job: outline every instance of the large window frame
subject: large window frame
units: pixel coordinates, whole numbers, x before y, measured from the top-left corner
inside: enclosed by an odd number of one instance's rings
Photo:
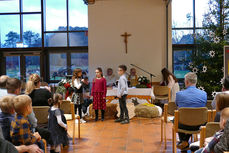
[[[197,27],[196,24],[196,0],[192,0],[193,4],[193,11],[192,9],[193,13],[192,12],[193,16],[192,18],[193,22],[193,26],[191,27],[172,27],[172,31],[175,30],[192,30],[193,42],[192,44],[172,44],[173,51],[172,55],[174,55],[174,51],[177,49],[181,50],[184,49],[182,50],[192,49],[192,54],[195,54],[196,52],[197,44],[196,39],[195,35],[196,37],[196,31],[198,30],[202,30],[205,28],[201,27]],[[173,73],[174,71],[174,60],[172,56],[172,63]]]
[[[0,64],[3,68],[4,69],[0,69],[0,75],[5,74],[5,67],[6,65],[5,60],[4,53],[19,53],[21,52],[26,53],[35,52],[40,53],[40,73],[42,78],[44,78],[44,81],[51,82],[59,82],[57,81],[51,81],[49,77],[49,53],[56,52],[63,52],[67,53],[67,61],[71,60],[71,55],[70,57],[71,52],[79,53],[83,52],[84,53],[88,53],[88,45],[86,46],[70,46],[70,36],[69,38],[70,33],[77,33],[84,32],[86,35],[88,32],[88,30],[74,30],[70,29],[69,25],[69,1],[71,0],[66,0],[66,7],[67,15],[66,13],[67,19],[67,30],[65,31],[46,31],[45,28],[45,4],[46,0],[40,0],[41,2],[41,11],[35,12],[23,12],[22,9],[23,4],[23,0],[19,0],[19,12],[0,13],[0,17],[2,15],[19,15],[20,17],[20,42],[22,42],[23,38],[23,15],[38,14],[42,15],[41,16],[41,36],[42,42],[41,47],[18,48],[0,48]],[[44,37],[46,33],[63,33],[63,32],[67,34],[67,45],[62,47],[46,47],[45,44],[45,37]]]

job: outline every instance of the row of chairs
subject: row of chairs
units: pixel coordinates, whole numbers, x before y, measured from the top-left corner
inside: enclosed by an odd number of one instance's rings
[[[60,110],[61,108],[64,112],[64,115],[67,121],[72,121],[74,122],[72,128],[73,126],[72,133],[72,142],[74,145],[75,139],[75,121],[77,118],[78,122],[78,137],[80,140],[80,119],[79,115],[75,115],[75,111],[74,104],[72,102],[64,100],[60,106]],[[47,126],[48,122],[48,111],[50,107],[48,106],[33,106],[33,110],[38,121],[38,125],[42,127],[43,126]],[[43,138],[42,140],[45,146],[45,153],[47,153],[47,144],[45,140]]]
[[[173,152],[176,153],[176,133],[180,132],[194,135],[194,139],[196,142],[197,138],[197,134],[200,133],[200,147],[202,147],[204,142],[204,139],[207,137],[212,136],[215,132],[219,130],[219,123],[216,123],[212,122],[214,119],[216,112],[215,110],[209,109],[207,107],[199,108],[180,108],[178,111],[175,102],[168,102],[170,103],[164,105],[164,113],[161,119],[161,141],[162,143],[164,138],[165,149],[167,148],[166,127],[167,123],[171,123],[173,119],[174,122],[172,130],[172,132]],[[200,130],[194,131],[183,130],[178,128],[178,121],[182,124],[191,126],[200,125],[201,125],[207,122],[207,126],[203,126]],[[195,118],[195,120],[192,119]]]

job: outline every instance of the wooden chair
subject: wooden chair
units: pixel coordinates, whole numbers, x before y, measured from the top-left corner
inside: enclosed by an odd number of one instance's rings
[[[39,127],[40,126],[47,125],[48,123],[48,111],[50,107],[48,106],[33,106],[32,109],[33,107],[33,111],[37,119],[37,123]]]
[[[164,104],[164,113],[162,117],[161,118],[161,142],[163,142],[163,135],[164,137],[164,141],[165,149],[167,148],[167,144],[166,131],[166,127],[167,123],[171,123],[171,120],[167,117],[172,117],[174,116],[174,112],[177,108],[176,104],[174,103],[176,102],[169,102],[168,104]]]
[[[168,100],[169,103],[171,99],[171,93],[170,88],[169,88],[166,86],[154,86],[154,89],[153,89],[155,97],[155,101],[160,100],[158,101],[163,100]]]
[[[33,111],[37,119],[38,128],[39,126],[41,127],[45,127],[43,126],[47,127],[48,121],[48,111],[50,107],[48,106],[33,106],[32,109],[33,107]],[[44,146],[44,152],[47,153],[47,143],[45,139],[40,140],[43,142]]]
[[[75,115],[75,111],[74,104],[72,102],[65,100],[63,100],[61,106],[60,104],[60,109],[64,111],[64,115],[67,121],[71,121],[70,120],[74,122],[73,125],[73,135],[72,142],[74,145],[75,133],[75,119],[79,120],[78,121],[78,137],[80,140],[80,119],[79,115]]]
[[[216,132],[220,130],[220,126],[219,122],[209,122],[205,125],[207,126],[201,126],[200,137],[200,148],[202,148],[204,146],[205,138],[213,136]]]
[[[210,110],[212,110],[212,105],[211,107],[212,100],[207,100],[206,107]]]
[[[178,123],[189,126],[195,126],[202,125],[206,123],[207,123],[209,117],[212,112],[213,111],[207,111],[209,110],[205,107],[200,107],[202,108],[180,108],[179,110],[175,110],[174,117],[174,122],[172,130],[173,146],[173,153],[175,153],[177,152],[176,147],[176,133],[180,132],[188,134],[196,134],[200,133],[200,130],[192,131],[180,129],[178,127]]]

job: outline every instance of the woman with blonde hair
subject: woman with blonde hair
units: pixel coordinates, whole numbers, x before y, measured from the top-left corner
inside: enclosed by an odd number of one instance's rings
[[[48,99],[52,98],[51,92],[47,89],[49,88],[40,88],[41,84],[40,80],[41,80],[39,75],[37,74],[32,74],[31,76],[30,74],[29,81],[27,81],[26,85],[25,94],[29,95],[31,97],[32,101],[32,105],[35,106],[49,106]]]

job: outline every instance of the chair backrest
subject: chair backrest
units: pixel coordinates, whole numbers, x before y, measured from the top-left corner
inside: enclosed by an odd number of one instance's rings
[[[220,126],[219,122],[208,122],[206,125],[206,138],[209,137],[213,136],[216,132],[220,130]]]
[[[208,121],[208,109],[205,107],[201,107],[199,108],[179,108],[178,115],[178,122],[184,125],[191,126],[196,126],[204,124]]]
[[[61,106],[60,104],[60,109],[64,111],[64,114],[71,114],[72,113],[71,110],[71,102],[66,100],[63,100]]]
[[[174,110],[178,109],[177,108],[176,104],[174,103],[176,102],[168,102],[168,114],[174,116]]]
[[[39,86],[48,86],[48,83],[46,82],[41,82],[41,85]]]
[[[168,96],[170,93],[169,94],[170,90],[167,86],[154,86],[154,90],[153,88],[154,94],[156,96]]]
[[[37,119],[37,123],[40,124],[44,124],[48,123],[48,111],[50,107],[48,106],[33,106],[33,111],[35,115],[35,116]]]
[[[211,106],[212,100],[207,100],[206,107],[210,110],[212,110],[212,104]]]

